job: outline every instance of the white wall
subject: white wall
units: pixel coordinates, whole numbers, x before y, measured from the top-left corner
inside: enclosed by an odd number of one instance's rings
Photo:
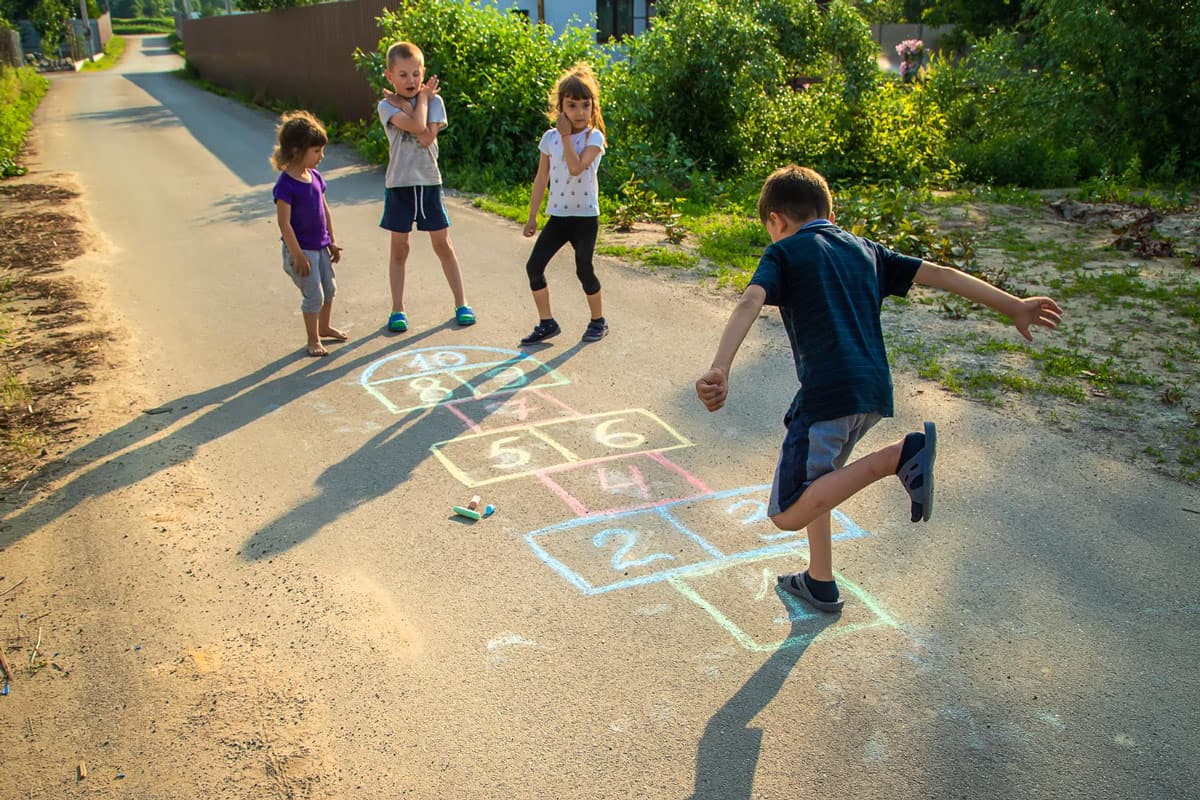
[[[527,12],[531,21],[544,21],[557,31],[562,31],[569,25],[593,25],[596,8],[595,0],[541,0],[545,11],[545,20],[538,20],[538,0],[496,0],[496,4],[503,8],[517,8]],[[647,0],[634,0],[634,33],[639,34],[647,28]]]

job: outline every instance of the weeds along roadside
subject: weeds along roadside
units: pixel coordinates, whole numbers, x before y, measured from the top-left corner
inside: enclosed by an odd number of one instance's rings
[[[32,124],[33,113],[48,89],[49,81],[29,67],[16,68],[0,65],[0,178],[10,178],[25,174],[27,169],[19,163],[20,153]],[[11,335],[14,323],[8,310],[13,292],[13,283],[9,268],[0,271],[0,417],[6,421],[0,434],[0,448],[28,455],[42,446],[38,433],[9,420],[20,420],[22,409],[30,408],[34,398],[30,389],[10,368],[8,352],[12,345]]]

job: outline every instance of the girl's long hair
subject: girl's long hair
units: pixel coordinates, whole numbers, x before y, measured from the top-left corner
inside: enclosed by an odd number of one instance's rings
[[[589,64],[580,62],[569,69],[560,77],[550,95],[550,108],[546,114],[552,124],[557,123],[558,116],[562,109],[562,99],[567,97],[583,100],[592,100],[592,113],[589,122],[590,127],[597,129],[606,135],[605,125],[602,117],[598,83]]]
[[[301,155],[311,147],[324,146],[328,143],[327,133],[319,120],[308,111],[290,111],[283,114],[277,127],[277,144],[270,158],[272,166],[277,170],[283,171]]]

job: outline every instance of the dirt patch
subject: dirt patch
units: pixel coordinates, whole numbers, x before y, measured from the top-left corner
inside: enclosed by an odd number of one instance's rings
[[[977,246],[974,266],[977,275],[1020,296],[1051,295],[1064,307],[1064,324],[1054,334],[1039,334],[1027,348],[1005,323],[988,311],[925,289],[912,293],[918,302],[891,311],[898,363],[939,382],[956,393],[989,403],[1004,413],[1068,433],[1083,447],[1155,470],[1192,485],[1200,485],[1200,301],[1200,208],[1157,210],[1121,203],[1091,204],[1065,198],[1051,199],[1044,206],[1030,207],[982,203],[950,206],[934,211],[940,231],[959,225],[968,229]]]
[[[105,335],[88,326],[88,308],[75,281],[65,274],[64,265],[85,252],[90,245],[86,227],[76,212],[78,193],[64,177],[30,176],[23,181],[0,185],[0,197],[6,198],[0,210],[0,442],[0,496],[19,487],[46,462],[64,451],[70,436],[86,415],[84,389],[93,383],[95,370],[104,365]]]

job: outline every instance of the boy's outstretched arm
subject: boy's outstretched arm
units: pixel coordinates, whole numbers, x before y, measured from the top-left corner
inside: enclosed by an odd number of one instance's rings
[[[696,390],[699,398],[710,412],[720,409],[724,404],[728,394],[729,376],[733,360],[747,333],[759,315],[766,298],[766,292],[760,285],[750,285],[745,291],[726,324],[716,353],[709,369],[696,383]]]
[[[1054,300],[1044,296],[1019,298],[957,269],[924,261],[914,277],[915,282],[954,293],[974,302],[980,303],[1007,316],[1025,339],[1032,341],[1031,326],[1036,325],[1053,329],[1062,321],[1062,310]]]

